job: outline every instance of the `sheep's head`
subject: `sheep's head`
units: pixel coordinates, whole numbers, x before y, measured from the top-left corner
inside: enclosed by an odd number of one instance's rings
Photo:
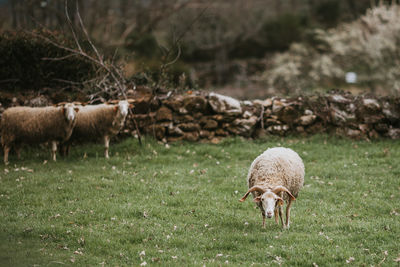
[[[64,103],[66,104],[62,104],[62,111],[65,118],[68,122],[72,123],[75,121],[76,117],[76,113],[79,112],[79,108],[72,103]]]
[[[130,104],[128,101],[124,100],[120,100],[122,101],[118,101],[118,103],[115,107],[115,111],[117,111],[122,118],[125,118],[128,114],[130,108],[133,108],[133,104]]]
[[[279,196],[279,193],[283,191],[287,193],[292,200],[295,200],[295,198],[288,189],[282,186],[277,186],[271,189],[272,188],[265,189],[261,187],[257,186],[253,186],[253,187],[249,189],[247,193],[240,199],[241,202],[245,201],[247,197],[250,193],[255,191],[260,193],[260,195],[254,198],[253,202],[259,203],[261,202],[262,207],[265,212],[265,213],[268,218],[272,218],[274,214],[274,211],[277,206],[282,206],[284,203],[283,199]]]

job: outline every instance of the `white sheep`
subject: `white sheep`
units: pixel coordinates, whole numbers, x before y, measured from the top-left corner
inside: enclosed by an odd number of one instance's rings
[[[63,103],[58,106],[40,107],[11,107],[4,111],[1,120],[1,140],[4,150],[4,163],[8,165],[8,155],[11,148],[13,146],[19,159],[20,153],[20,145],[24,143],[27,144],[37,144],[50,141],[52,145],[52,158],[55,162],[56,158],[57,143],[64,142],[69,138],[76,123],[76,115],[79,110],[73,103]]]
[[[105,147],[104,154],[106,158],[109,158],[109,144],[111,137],[115,136],[122,129],[129,110],[134,106],[125,100],[118,101],[114,104],[109,104],[87,105],[80,107],[80,111],[77,116],[77,121],[73,132],[69,140],[64,144],[62,148],[64,155],[68,154],[70,146],[74,141],[81,142],[90,141],[94,141],[97,139],[102,139]]]
[[[302,160],[296,152],[288,148],[276,147],[267,150],[256,158],[251,165],[247,177],[249,191],[239,200],[243,202],[251,192],[255,201],[261,210],[263,219],[262,225],[265,229],[265,216],[271,219],[274,214],[276,223],[278,223],[278,212],[283,228],[289,228],[290,220],[290,209],[292,202],[298,196],[299,190],[303,187],[305,170]],[[282,206],[286,200],[286,222],[284,225],[282,214]],[[283,191],[287,193],[282,196]]]

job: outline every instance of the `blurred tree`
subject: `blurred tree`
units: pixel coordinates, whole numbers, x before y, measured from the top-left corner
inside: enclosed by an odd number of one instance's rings
[[[286,93],[298,92],[307,88],[311,89],[321,87],[344,86],[346,72],[357,72],[358,79],[357,84],[352,86],[367,87],[369,91],[390,94],[400,94],[400,16],[400,5],[393,3],[389,5],[381,4],[367,11],[365,15],[350,23],[342,23],[338,27],[326,30],[319,29],[314,31],[311,43],[302,43],[292,44],[288,52],[277,54],[271,58],[272,63],[263,74],[261,78],[270,89]]]
[[[343,21],[353,20],[365,11],[370,4],[371,0],[260,0],[139,0],[67,0],[73,26],[80,26],[74,14],[77,6],[91,38],[95,41],[96,45],[111,53],[119,47],[117,57],[133,57],[129,74],[142,69],[137,67],[144,65],[156,66],[165,63],[165,50],[169,51],[169,56],[176,55],[178,50],[181,52],[181,60],[191,65],[194,73],[209,76],[211,83],[220,85],[231,81],[234,75],[236,60],[262,59],[265,55],[288,49],[292,43],[302,41],[308,29],[333,27]],[[0,14],[7,14],[0,18],[0,25],[5,29],[33,29],[42,26],[68,34],[70,29],[65,19],[64,0],[8,0],[5,5],[0,6]],[[175,36],[185,35],[180,40],[178,49]],[[194,19],[206,9],[205,13],[193,23]]]

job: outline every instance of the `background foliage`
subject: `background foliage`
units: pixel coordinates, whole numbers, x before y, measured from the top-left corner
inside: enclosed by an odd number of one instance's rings
[[[51,44],[35,36],[38,34],[57,41],[61,44],[68,46],[73,46],[72,41],[59,32],[38,31],[32,34],[21,31],[19,32],[5,32],[0,35],[0,72],[1,90],[16,92],[35,89],[45,89],[50,92],[72,87],[82,87],[82,83],[93,78],[96,74],[96,66],[84,58],[75,56],[69,56],[70,53]],[[65,58],[62,60],[56,60],[54,59]]]
[[[302,90],[319,86],[343,86],[345,73],[352,71],[358,73],[358,83],[362,86],[370,88],[374,92],[386,92],[396,94],[400,93],[400,70],[399,66],[400,60],[400,5],[383,5],[370,10],[354,22],[343,24],[338,27],[327,30],[316,30],[310,34],[308,42],[292,44],[289,50],[273,57],[271,67],[264,72],[262,78],[270,88],[280,88],[289,92]]]
[[[64,1],[33,0],[2,0],[0,4],[0,34],[7,36],[6,31],[48,29],[57,33],[61,39],[71,39],[71,28],[80,28],[79,11],[89,36],[105,57],[123,66],[127,80],[143,83],[155,88],[180,89],[190,90],[194,88],[216,89],[222,93],[241,98],[260,98],[273,95],[288,95],[338,88],[351,90],[355,93],[371,92],[381,94],[399,94],[398,72],[398,19],[399,1],[341,0],[305,0],[301,1],[285,0],[237,0],[227,1],[187,0],[143,1],[129,0],[105,1],[91,0],[85,1],[69,0],[66,8]],[[28,54],[22,58],[2,59],[1,88],[30,86],[33,90],[40,90],[47,84],[61,88],[67,85],[54,83],[55,78],[51,70],[66,72],[59,75],[74,82],[82,82],[89,66],[78,65],[70,59],[61,64],[76,66],[69,67],[54,63],[56,68],[48,67],[49,63],[37,62],[42,55],[31,54],[19,44],[14,47],[22,50],[14,54]],[[345,74],[350,71],[357,73],[359,78],[356,84],[345,84]],[[39,75],[32,71],[22,72],[18,65],[26,67],[35,65],[43,69]],[[3,47],[2,53],[8,58],[13,50]],[[17,60],[15,67],[7,68],[10,60]],[[43,44],[47,52],[37,49],[37,53],[48,53],[49,47]],[[66,20],[65,11],[70,15],[71,23]],[[37,45],[37,39],[28,42]],[[20,63],[32,60],[32,64]],[[19,86],[15,80],[21,80]],[[26,40],[26,35],[19,37]],[[38,77],[37,82],[31,77]]]

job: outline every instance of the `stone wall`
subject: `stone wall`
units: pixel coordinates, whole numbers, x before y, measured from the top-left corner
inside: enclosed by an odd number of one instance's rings
[[[168,95],[158,98],[151,95],[143,95],[136,98],[137,102],[134,109],[134,116],[128,118],[123,134],[128,135],[136,135],[135,120],[142,134],[151,135],[160,140],[171,142],[180,140],[217,142],[224,137],[237,135],[252,138],[268,135],[284,136],[289,135],[309,135],[319,133],[327,133],[359,139],[372,139],[382,137],[400,139],[400,98],[365,96],[354,96],[350,94],[336,91],[323,96],[313,96],[290,98],[270,98],[262,100],[242,101],[218,94],[197,92],[179,95]]]
[[[181,94],[166,93],[155,97],[149,89],[128,90],[128,97],[136,100],[134,115],[128,117],[125,127],[121,133],[122,136],[133,136],[137,135],[135,120],[141,134],[150,135],[165,142],[171,142],[180,140],[217,142],[223,137],[239,135],[248,138],[256,138],[267,135],[276,135],[280,136],[293,135],[305,136],[320,133],[326,133],[360,139],[372,139],[382,137],[396,139],[400,139],[400,98],[390,97],[362,96],[356,96],[339,91],[334,91],[325,95],[305,96],[293,98],[281,98],[275,97],[261,100],[241,101],[222,95],[198,91]],[[47,95],[32,95],[26,96],[1,95],[0,100],[0,113],[7,107],[16,105],[37,106],[50,105],[60,100]]]

